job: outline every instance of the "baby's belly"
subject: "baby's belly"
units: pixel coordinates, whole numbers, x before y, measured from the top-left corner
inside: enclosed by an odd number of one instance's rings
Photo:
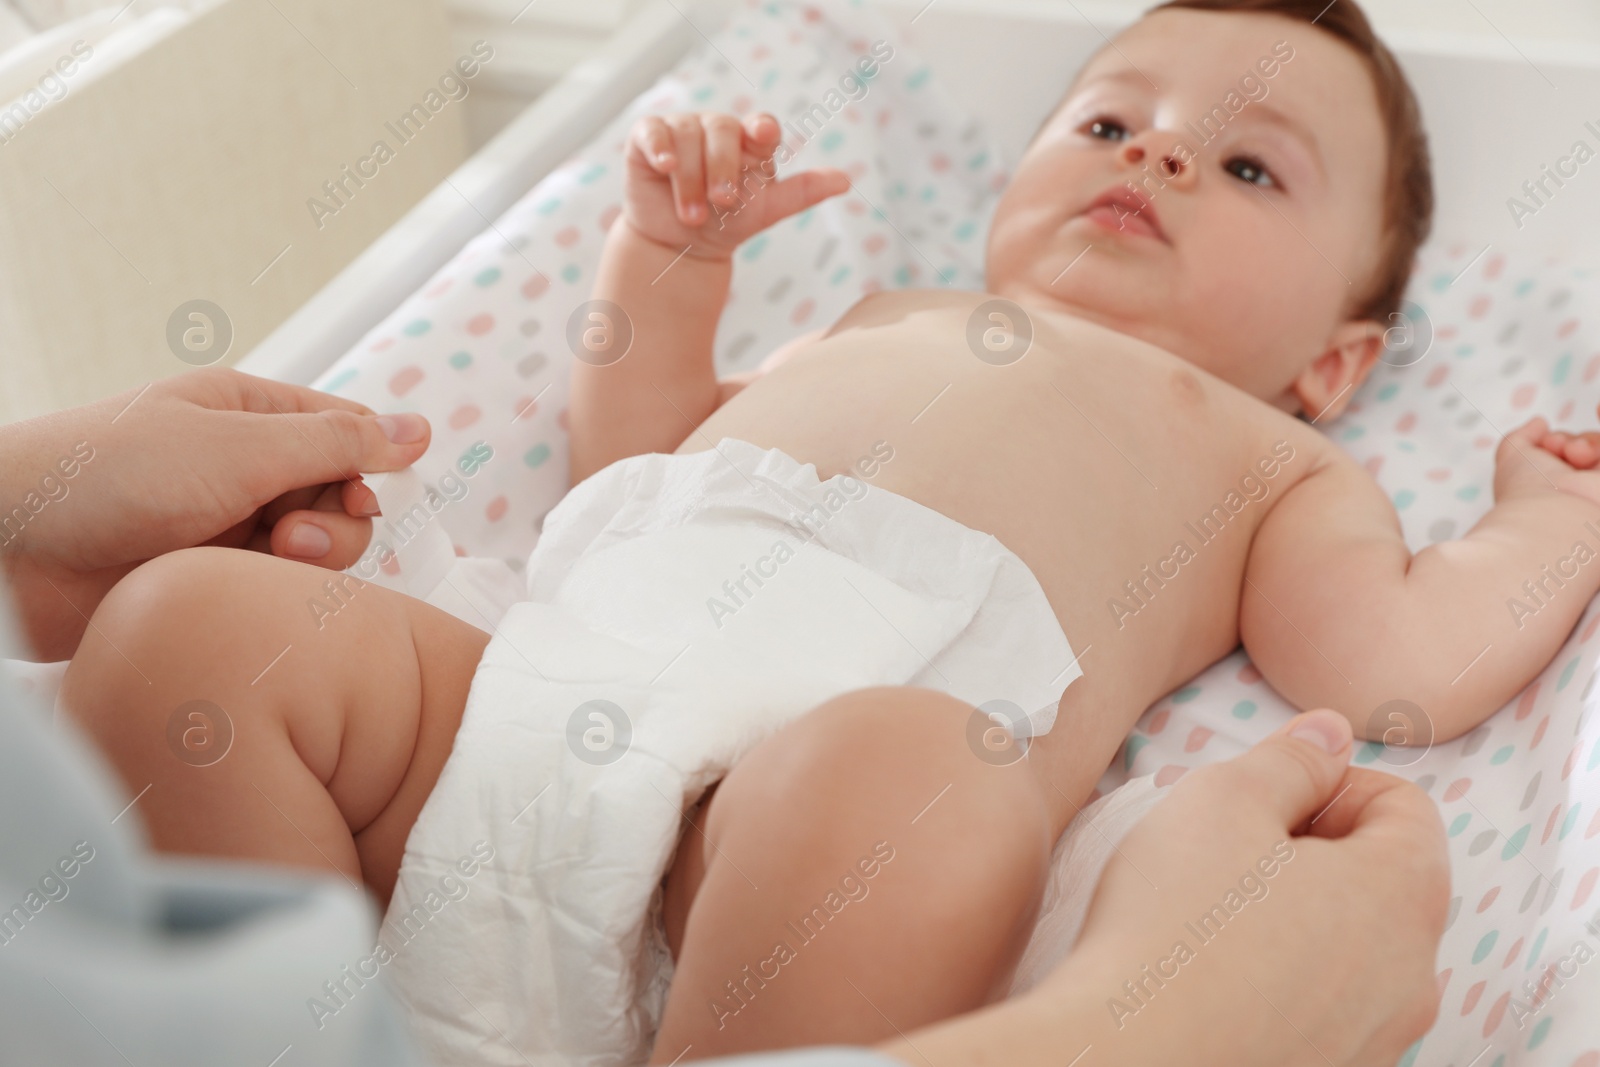
[[[822,477],[846,472],[996,537],[1033,570],[1075,649],[1095,648],[1084,661],[1086,681],[1109,669],[1138,679],[1126,698],[1141,707],[1227,653],[1238,643],[1236,606],[1252,532],[1281,493],[1310,468],[1310,449],[1299,439],[1274,452],[1272,436],[1292,420],[1251,418],[1251,406],[1213,388],[1174,357],[1152,358],[1146,348],[1097,328],[1063,336],[1041,335],[1023,360],[1000,367],[976,359],[961,340],[963,315],[941,310],[835,334],[760,378],[716,412],[679,451],[698,451],[724,437],[746,440],[815,465]]]

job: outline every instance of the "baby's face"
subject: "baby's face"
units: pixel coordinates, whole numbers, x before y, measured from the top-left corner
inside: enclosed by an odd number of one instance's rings
[[[1261,398],[1292,408],[1288,387],[1330,344],[1377,267],[1386,148],[1373,82],[1359,57],[1326,32],[1279,16],[1170,10],[1146,17],[1088,63],[1069,95],[1026,153],[995,217],[988,254],[989,289],[1011,299],[1048,303],[1165,348]],[[1130,180],[1145,199],[1128,195]]]

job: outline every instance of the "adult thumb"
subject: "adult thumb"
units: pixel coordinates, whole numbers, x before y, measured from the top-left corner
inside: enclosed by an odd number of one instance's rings
[[[1334,799],[1335,793],[1345,774],[1351,752],[1353,738],[1351,725],[1342,715],[1327,708],[1302,714],[1238,758],[1216,766],[1220,772],[1237,776],[1244,787],[1290,830],[1316,815]]]

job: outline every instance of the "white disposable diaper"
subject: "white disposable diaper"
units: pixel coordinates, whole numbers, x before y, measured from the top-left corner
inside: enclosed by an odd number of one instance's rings
[[[842,693],[867,686],[912,685],[941,690],[979,707],[1002,701],[1019,710],[1015,732],[1038,735],[1051,727],[1060,693],[1081,671],[1039,584],[1023,563],[995,539],[855,477],[817,478],[814,467],[740,441],[722,440],[716,450],[682,456],[646,455],[616,463],[577,487],[550,515],[527,569],[527,597],[507,609],[476,673],[453,751],[408,841],[400,878],[380,935],[392,958],[386,964],[425,1047],[441,1064],[638,1064],[647,1059],[672,970],[659,925],[659,885],[678,844],[683,813],[746,752],[791,719]]]

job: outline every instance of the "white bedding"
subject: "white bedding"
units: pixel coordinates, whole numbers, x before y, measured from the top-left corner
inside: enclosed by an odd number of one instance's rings
[[[466,495],[436,516],[459,552],[521,564],[535,543],[539,521],[564,492],[567,317],[587,298],[604,230],[617,213],[621,135],[636,113],[687,108],[770,109],[786,120],[822,102],[855,57],[887,33],[864,8],[843,8],[822,18],[804,4],[767,4],[751,8],[527,196],[334,366],[318,384],[381,409],[422,411],[433,420],[436,441],[418,470],[434,484],[467,453],[493,451]],[[1600,927],[1583,927],[1600,906],[1600,723],[1592,713],[1599,616],[1593,604],[1569,641],[1530,689],[1471,735],[1412,757],[1366,745],[1355,760],[1415,779],[1437,800],[1450,835],[1455,901],[1438,964],[1444,1004],[1438,1022],[1403,1065],[1600,1067],[1600,964],[1575,964],[1579,943],[1600,954]],[[1509,261],[1466,242],[1427,250],[1411,291],[1433,339],[1427,354],[1404,367],[1381,367],[1328,435],[1367,465],[1394,500],[1413,547],[1462,532],[1491,505],[1492,449],[1500,433],[1538,412],[1562,423],[1591,425],[1600,395],[1600,274],[1554,263]],[[847,168],[860,189],[782,225],[743,249],[716,348],[723,370],[747,369],[792,335],[827,325],[870,288],[938,284],[980,287],[983,233],[1006,172],[979,128],[965,120],[911,53],[890,37],[896,53],[861,101],[843,103],[795,162]],[[1237,652],[1149,710],[1100,785],[1106,793],[1138,774],[1165,786],[1191,766],[1233,755],[1283,721],[1289,710]],[[1042,932],[1031,958],[1061,950],[1076,924]],[[1557,975],[1537,1013],[1531,988],[1546,972]],[[449,1024],[479,1029],[485,1021],[469,1012]]]

